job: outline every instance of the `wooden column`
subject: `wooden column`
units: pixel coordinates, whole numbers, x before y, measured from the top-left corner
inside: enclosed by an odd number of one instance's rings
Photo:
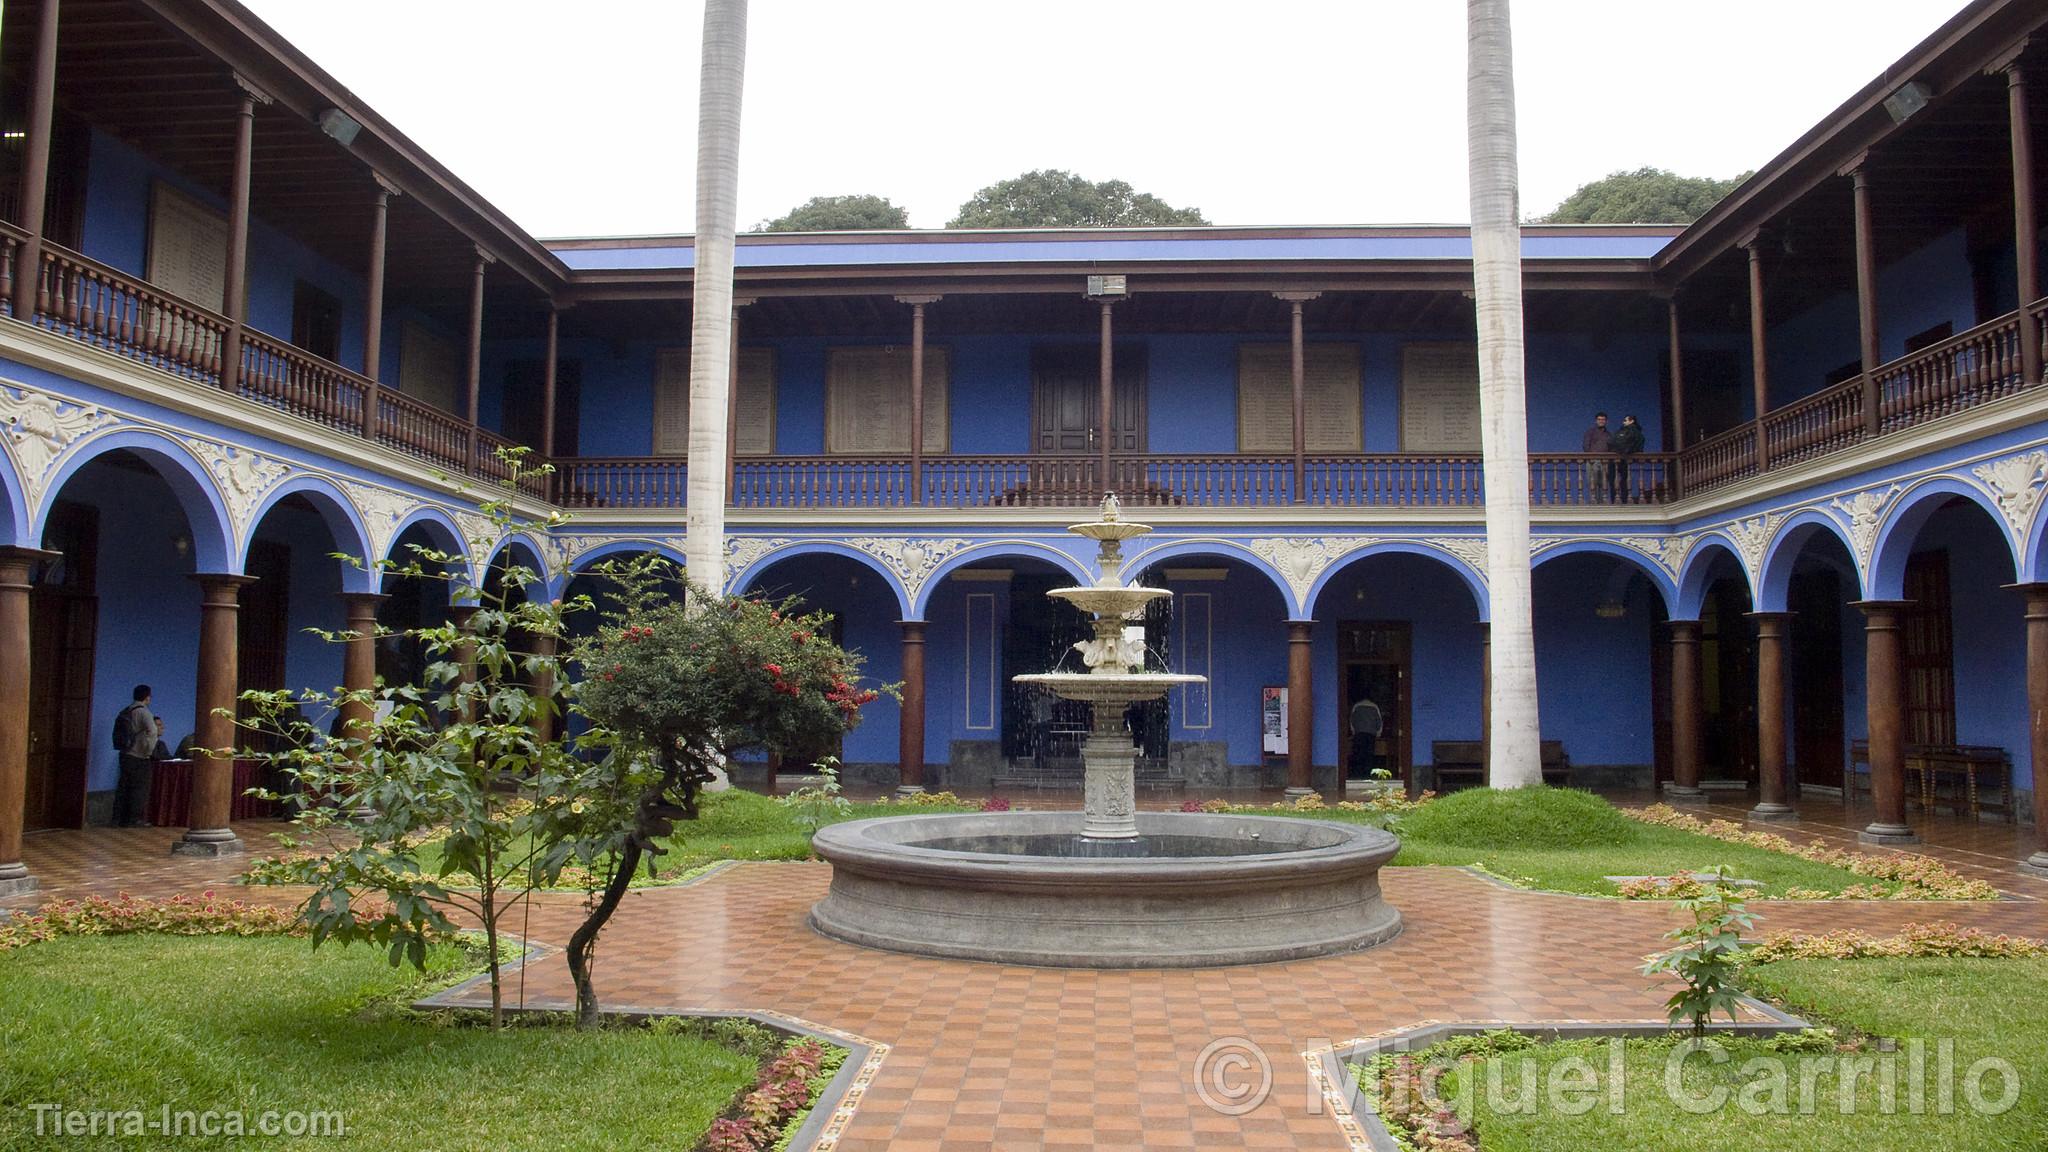
[[[474,472],[478,466],[481,348],[486,270],[495,259],[479,246],[475,251],[476,256],[470,296],[465,356],[465,418],[469,427],[468,461],[470,471]]]
[[[53,555],[36,550],[0,547],[0,896],[17,895],[38,887],[22,860],[29,727],[30,655],[30,575],[34,564]]]
[[[1290,799],[1312,793],[1312,772],[1314,751],[1313,722],[1314,715],[1312,641],[1313,621],[1296,620],[1288,622],[1288,771],[1285,793]]]
[[[1756,626],[1758,666],[1757,683],[1758,698],[1757,709],[1760,793],[1759,801],[1747,816],[1751,821],[1787,821],[1799,818],[1788,798],[1790,794],[1786,760],[1786,719],[1784,709],[1784,654],[1791,616],[1790,612],[1759,612],[1749,614]]]
[[[560,308],[550,301],[546,320],[542,371],[541,426],[540,455],[551,461],[556,451],[556,431],[558,390]]]
[[[2028,105],[2023,70],[2015,59],[2004,68],[2008,83],[2008,112],[2015,212],[2015,237],[2018,304],[2021,315],[2022,368],[2027,385],[2042,382],[2042,346],[2037,324],[2026,310],[2040,297],[2037,251],[2038,223],[2036,212]]]
[[[23,321],[33,321],[41,275],[41,261],[47,200],[48,169],[52,134],[60,5],[58,0],[42,0],[38,13],[21,175],[18,190],[18,225],[26,234],[16,260],[12,314]]]
[[[1760,237],[1753,234],[1743,245],[1747,253],[1748,264],[1755,426],[1755,444],[1756,468],[1760,472],[1768,467],[1769,457],[1764,418],[1769,409],[1767,333],[1765,314],[1764,279]]]
[[[1305,350],[1304,335],[1303,304],[1321,294],[1312,292],[1281,292],[1274,296],[1290,305],[1290,370],[1292,413],[1292,451],[1293,503],[1306,502],[1306,464]]]
[[[1673,765],[1673,779],[1665,787],[1666,796],[1678,800],[1700,800],[1705,796],[1699,785],[1703,755],[1702,707],[1699,651],[1700,623],[1696,620],[1673,620],[1669,622],[1672,660],[1671,690]]]
[[[446,616],[459,635],[452,656],[460,670],[455,691],[459,702],[458,715],[461,721],[467,723],[471,718],[471,709],[466,698],[469,694],[467,687],[477,682],[476,646],[474,628],[474,619],[481,605],[468,603],[449,605]]]
[[[1881,362],[1878,310],[1878,279],[1868,184],[1864,160],[1860,159],[1851,170],[1854,229],[1856,283],[1859,331],[1860,366],[1863,377],[1863,404],[1866,436],[1874,437],[1881,432],[1881,394],[1875,370]]]
[[[1913,843],[1919,840],[1905,821],[1904,758],[1904,709],[1902,663],[1901,614],[1911,603],[1898,601],[1862,601],[1854,605],[1863,611],[1866,621],[1866,706],[1871,789],[1875,811],[1872,823],[1857,836],[1861,842],[1875,844]]]
[[[529,650],[540,662],[529,677],[530,693],[542,707],[534,717],[531,726],[535,739],[544,743],[553,739],[557,729],[557,717],[553,710],[557,703],[555,699],[557,680],[555,660],[558,654],[558,639],[554,635],[532,635],[529,640]]]
[[[342,687],[347,692],[368,692],[375,688],[375,660],[378,607],[389,597],[378,593],[341,593],[345,611],[344,631],[352,634],[343,643],[343,664]],[[354,735],[374,719],[374,706],[367,702],[350,701],[339,707],[342,734]]]
[[[201,574],[191,577],[201,586],[202,598],[195,698],[193,777],[188,830],[172,847],[173,854],[215,856],[239,853],[244,847],[230,827],[233,793],[233,750],[239,742],[233,715],[239,691],[238,650],[239,593],[243,586],[256,582],[251,577],[223,574]]]
[[[1100,440],[1099,463],[1100,475],[1097,487],[1105,492],[1114,491],[1115,479],[1111,470],[1111,457],[1114,438],[1113,427],[1114,408],[1112,302],[1102,301],[1100,306],[1099,369],[1099,401],[1098,424]]]
[[[926,306],[940,299],[937,295],[907,296],[896,296],[897,301],[912,306],[910,390],[910,430],[909,504],[924,504],[923,463],[924,423],[925,347]]]
[[[2048,731],[2048,583],[2031,583],[2018,587],[2026,598],[2024,614],[2027,658],[2026,671],[2030,769],[2032,781],[2036,849],[2021,868],[2035,875],[2048,879],[2048,785]]]
[[[1665,446],[1669,452],[1682,453],[1685,447],[1686,414],[1680,316],[1677,289],[1666,296],[1667,312],[1670,406],[1670,427],[1666,429]],[[1671,462],[1668,482],[1670,497],[1675,500],[1683,495],[1683,477],[1679,460],[1674,456]]]
[[[238,391],[241,366],[241,347],[247,311],[248,237],[249,231],[254,109],[259,102],[268,105],[272,99],[237,74],[235,81],[241,92],[235,125],[235,142],[228,196],[228,248],[223,278],[223,313],[230,322],[222,340],[220,375],[221,387],[228,392]]]
[[[899,794],[911,794],[924,791],[925,735],[925,621],[900,621],[902,633],[902,681],[899,723]]]
[[[388,201],[392,190],[381,177],[376,177],[377,188],[372,201],[372,224],[365,283],[365,322],[363,346],[363,374],[371,383],[364,400],[362,419],[362,435],[373,442],[379,434],[379,383],[381,376],[381,365],[388,226]]]

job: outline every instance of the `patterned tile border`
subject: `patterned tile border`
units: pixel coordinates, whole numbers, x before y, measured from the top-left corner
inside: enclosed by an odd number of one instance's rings
[[[1447,1039],[1506,1029],[1550,1040],[1596,1037],[1655,1037],[1680,1032],[1666,1021],[1606,1022],[1578,1020],[1527,1021],[1425,1021],[1300,1053],[1320,1105],[1332,1117],[1351,1152],[1401,1152],[1401,1147],[1345,1067],[1381,1052],[1413,1052]],[[1715,1034],[1766,1037],[1801,1032],[1812,1024],[1752,997],[1743,997],[1739,1003],[1747,1020],[1711,1026]]]

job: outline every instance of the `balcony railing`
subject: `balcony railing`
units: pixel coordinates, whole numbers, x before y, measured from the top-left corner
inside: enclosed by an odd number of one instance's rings
[[[1097,456],[939,455],[914,463],[906,456],[803,456],[742,458],[733,465],[731,502],[746,508],[835,508],[1083,506],[1110,489],[1135,506],[1479,507],[1484,501],[1483,464],[1478,454],[1388,453],[1307,457],[1298,481],[1291,455],[1120,454],[1104,462]],[[462,419],[256,330],[241,328],[235,372],[224,375],[222,357],[236,326],[224,316],[170,295],[104,264],[46,242],[35,270],[19,267],[24,232],[0,222],[0,314],[11,315],[16,277],[35,276],[33,324],[133,361],[215,388],[230,374],[237,394],[320,425],[362,436],[451,473],[504,481],[511,473],[495,454],[509,442]],[[1656,504],[1719,488],[2042,385],[2024,371],[2048,345],[2048,300],[2042,300],[1671,454],[1641,453],[1627,459],[1564,453],[1529,454],[1530,499],[1537,507],[1591,507],[1609,503]],[[558,461],[559,476],[523,475],[519,486],[530,496],[582,508],[676,508],[687,503],[687,468],[679,458],[582,458]],[[1866,388],[1876,392],[1875,426]],[[529,453],[527,468],[546,463]]]

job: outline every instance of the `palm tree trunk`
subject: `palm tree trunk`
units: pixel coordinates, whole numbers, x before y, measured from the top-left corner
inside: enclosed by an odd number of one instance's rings
[[[1468,0],[1468,143],[1483,452],[1490,617],[1491,703],[1488,780],[1497,789],[1541,783],[1540,746],[1531,600],[1530,533],[1516,130],[1508,0]]]
[[[747,0],[707,0],[701,66],[690,376],[690,420],[687,468],[687,571],[692,583],[714,595],[724,592],[724,519],[728,468],[726,422],[730,373],[737,182],[747,11]]]

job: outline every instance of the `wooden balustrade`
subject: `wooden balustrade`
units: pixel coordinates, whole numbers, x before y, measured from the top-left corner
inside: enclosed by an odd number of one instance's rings
[[[1769,467],[1775,468],[1838,450],[1861,441],[1867,435],[1863,380],[1859,377],[1833,386],[1766,414],[1764,422]]]
[[[34,321],[39,325],[122,356],[192,379],[218,383],[222,343],[229,321],[217,313],[188,304],[89,258],[45,243],[37,273],[37,311]]]
[[[238,389],[245,396],[328,426],[352,432],[361,429],[363,406],[375,385],[360,375],[252,330],[245,330],[241,346],[241,370],[238,377]]]
[[[1693,494],[1729,484],[1755,474],[1757,470],[1756,437],[1753,423],[1746,423],[1693,444],[1678,455],[1678,464],[1685,492]]]
[[[1308,457],[1305,468],[1306,503],[1339,505],[1476,506],[1483,501],[1481,460],[1478,454],[1389,453],[1383,454]]]
[[[875,507],[909,504],[910,468],[908,458],[873,458],[806,456],[796,457],[740,458],[734,463],[731,503],[743,507]]]
[[[683,507],[686,503],[687,467],[683,457],[659,458],[582,458],[560,461],[556,485],[557,501],[566,508],[626,507],[631,508]]]
[[[476,476],[501,486],[513,481],[513,465],[500,454],[509,454],[522,447],[513,441],[484,430],[478,430]],[[522,494],[549,501],[553,496],[553,477],[545,468],[547,461],[536,452],[529,449],[518,456],[518,489]]]
[[[1872,375],[1879,383],[1882,430],[1887,432],[1916,425],[2015,392],[2033,382],[2023,381],[2020,313],[2011,313],[1882,366]]]
[[[464,419],[382,386],[377,391],[379,407],[377,438],[379,443],[404,453],[422,458],[454,473],[467,473],[469,463],[470,427]]]

